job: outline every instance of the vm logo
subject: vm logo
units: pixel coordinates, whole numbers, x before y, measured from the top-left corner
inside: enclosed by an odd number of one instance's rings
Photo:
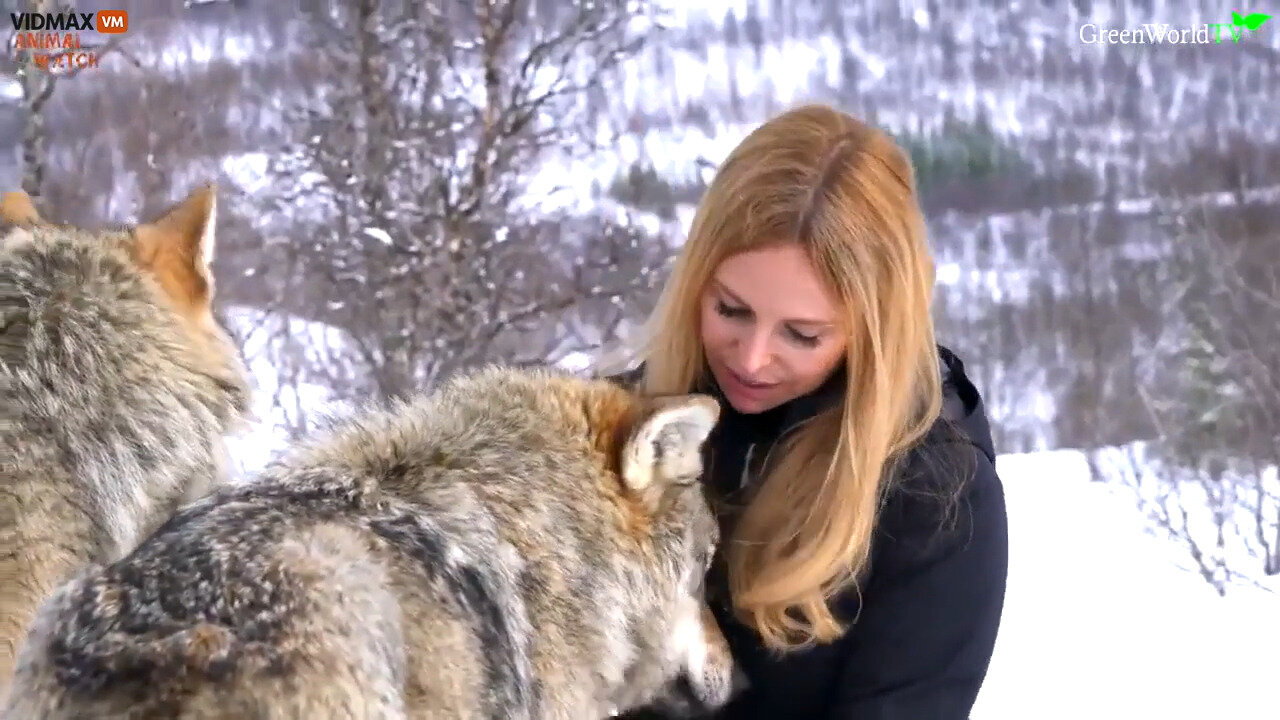
[[[115,10],[107,11],[105,10],[96,12],[96,28],[99,33],[108,34],[126,33],[128,29],[128,13],[124,10]]]

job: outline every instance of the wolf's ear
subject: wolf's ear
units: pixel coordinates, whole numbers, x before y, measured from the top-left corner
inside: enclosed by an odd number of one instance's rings
[[[211,266],[214,254],[216,209],[216,188],[211,184],[206,184],[192,192],[183,200],[172,206],[158,219],[138,226],[134,231],[135,253],[140,264],[155,273],[167,293],[183,309],[207,308],[212,298],[213,281]]]
[[[0,199],[0,223],[22,227],[29,227],[42,222],[29,196],[26,192],[19,190],[6,193]]]
[[[167,209],[160,218],[140,226],[135,231],[141,244],[150,245],[151,255],[169,255],[190,265],[192,269],[207,278],[214,254],[216,209],[216,187],[210,183],[202,186],[191,192],[186,198]]]
[[[646,401],[648,406],[631,430],[623,446],[620,467],[623,480],[628,489],[640,495],[651,507],[656,505],[664,490],[672,484],[688,485],[698,482],[702,472],[701,446],[719,419],[720,407],[713,397],[699,394],[653,398]]]

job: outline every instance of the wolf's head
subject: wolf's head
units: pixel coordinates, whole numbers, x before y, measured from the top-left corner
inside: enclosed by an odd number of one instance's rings
[[[449,458],[450,465],[469,468],[491,467],[494,474],[522,478],[524,507],[507,517],[512,525],[524,523],[526,514],[535,519],[537,541],[563,542],[598,567],[588,569],[587,597],[563,598],[564,603],[578,605],[586,624],[581,645],[600,648],[603,666],[594,669],[605,684],[605,711],[625,712],[650,705],[699,714],[724,706],[738,687],[738,676],[726,641],[707,604],[703,584],[719,541],[719,526],[704,489],[703,445],[720,417],[720,404],[711,396],[699,394],[652,396],[604,379],[584,379],[563,371],[494,366],[454,377],[440,392],[425,418],[451,418],[442,434],[452,448],[497,446],[498,452],[457,452]],[[545,519],[549,514],[563,524],[564,538],[546,538]],[[368,440],[353,439],[352,447],[369,448]],[[564,578],[558,582],[570,587],[580,582]],[[377,431],[371,437],[396,435]]]
[[[711,396],[694,394],[658,397],[632,397],[633,410],[616,437],[617,469],[627,500],[636,504],[664,565],[675,569],[674,586],[667,594],[666,617],[655,617],[633,632],[657,657],[637,658],[638,666],[631,669],[631,686],[620,700],[619,712],[640,706],[661,707],[669,717],[702,715],[726,704],[741,685],[741,679],[721,630],[704,597],[704,580],[719,541],[719,527],[706,499],[701,480],[703,472],[702,446],[719,418],[720,407]]]
[[[153,383],[171,381],[214,414],[226,432],[248,419],[250,396],[248,376],[234,343],[214,318],[212,264],[215,241],[216,192],[210,184],[197,189],[149,222],[121,229],[86,230],[42,219],[26,192],[14,191],[0,196],[0,285],[0,352],[33,356],[44,362],[58,362],[40,342],[49,333],[29,334],[34,325],[56,326],[60,344],[80,369],[92,371],[90,360],[112,356],[135,372],[154,372]],[[158,368],[174,368],[172,376]]]

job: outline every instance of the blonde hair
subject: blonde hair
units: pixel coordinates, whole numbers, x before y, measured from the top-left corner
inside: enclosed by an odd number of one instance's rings
[[[885,133],[827,105],[804,105],[781,114],[752,131],[725,160],[703,198],[685,244],[646,327],[641,388],[656,393],[689,392],[703,374],[705,360],[699,332],[699,297],[719,264],[730,255],[778,243],[799,243],[845,312],[850,341],[844,366],[847,390],[843,402],[819,414],[779,445],[765,474],[734,527],[724,550],[729,588],[737,614],[773,648],[788,649],[834,639],[845,631],[827,603],[836,593],[856,584],[868,564],[877,514],[896,462],[939,417],[942,403],[940,370],[931,315],[934,270],[909,158]]]

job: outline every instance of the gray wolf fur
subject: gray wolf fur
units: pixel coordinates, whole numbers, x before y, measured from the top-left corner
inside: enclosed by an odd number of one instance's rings
[[[125,559],[90,569],[60,589],[37,617],[20,661],[6,718],[320,718],[595,719],[650,703],[680,685],[705,709],[721,706],[734,690],[734,670],[725,641],[702,599],[702,580],[719,537],[701,487],[701,447],[720,410],[708,396],[645,398],[606,380],[587,380],[548,370],[489,367],[450,379],[433,393],[387,409],[368,410],[295,447],[252,482],[216,491],[181,510]]]
[[[248,381],[236,349],[211,316],[212,284],[208,265],[213,248],[214,189],[203,187],[155,221],[132,228],[92,232],[43,221],[24,192],[7,193],[0,201],[0,700],[4,699],[19,646],[37,606],[59,585],[89,563],[105,563],[121,558],[183,503],[204,492],[225,467],[222,436],[236,428],[248,406]]]

